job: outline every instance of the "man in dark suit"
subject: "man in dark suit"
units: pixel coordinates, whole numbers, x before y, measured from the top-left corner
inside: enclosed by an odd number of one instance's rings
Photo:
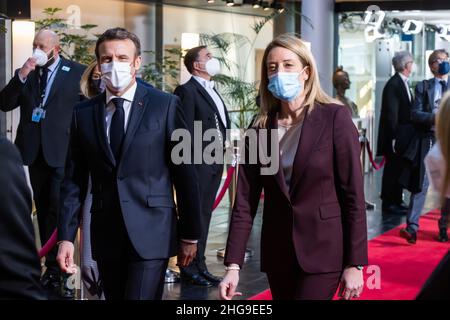
[[[414,62],[411,54],[406,51],[402,51],[395,54],[392,60],[393,65],[396,72],[388,81],[383,89],[377,149],[377,156],[386,156],[386,164],[383,172],[381,196],[383,212],[405,215],[407,208],[402,205],[403,201],[402,199],[403,189],[399,182],[399,176],[402,166],[401,150],[395,150],[404,139],[403,136],[409,136],[410,128],[410,116],[412,100],[412,95],[408,83],[408,79],[412,72]]]
[[[187,69],[192,75],[191,79],[186,83],[177,87],[174,93],[181,98],[186,116],[186,122],[192,136],[194,132],[194,123],[201,125],[201,136],[208,130],[216,130],[217,135],[214,137],[220,142],[222,147],[225,147],[226,135],[226,129],[230,129],[230,119],[224,102],[214,87],[214,82],[210,79],[220,71],[220,65],[217,59],[213,58],[206,46],[199,46],[189,50],[184,57],[184,62]],[[205,254],[206,245],[213,206],[223,173],[223,163],[206,164],[203,159],[196,167],[197,174],[199,181],[201,205],[201,215],[200,220],[196,222],[201,227],[201,237],[198,243],[198,251],[193,263],[189,267],[180,270],[182,279],[187,280],[194,284],[202,286],[209,286],[220,283],[222,279],[210,273],[207,268]],[[202,153],[209,142],[203,142]]]
[[[407,153],[412,155],[410,161],[402,168],[400,182],[412,193],[407,216],[407,224],[405,228],[401,229],[400,236],[404,238],[411,244],[415,244],[417,240],[417,232],[419,228],[419,219],[423,210],[429,185],[428,177],[425,172],[425,168],[424,159],[427,154],[435,142],[435,121],[441,98],[448,89],[448,74],[450,70],[449,55],[447,51],[440,49],[434,51],[430,56],[428,62],[430,70],[434,76],[433,78],[419,82],[415,89],[415,98],[412,109],[411,116],[411,120],[414,126],[416,133],[413,137],[410,147]],[[439,239],[442,243],[448,241],[446,219],[443,215],[439,223]],[[444,214],[444,210],[440,211]]]
[[[0,194],[0,289],[0,299],[46,299],[39,281],[40,277],[40,265],[35,244],[34,232],[31,221],[31,194],[27,184],[21,157],[17,149],[8,141],[4,138],[0,138],[0,185],[6,186]]]
[[[69,139],[70,123],[73,107],[81,99],[79,83],[85,67],[75,62],[67,60],[59,55],[60,48],[58,36],[51,30],[41,30],[36,35],[33,43],[34,53],[25,63],[22,68],[16,70],[15,75],[0,93],[0,109],[5,112],[10,111],[20,106],[20,121],[15,142],[20,151],[25,165],[29,166],[29,171],[37,213],[41,243],[45,244],[56,227],[59,202],[60,185],[63,178],[65,161]],[[72,299],[74,291],[66,287],[60,292],[60,277],[56,257],[56,247],[46,257],[46,271],[42,279],[43,285],[48,289],[55,290],[64,297]],[[64,283],[67,276],[63,274]]]
[[[97,41],[96,54],[106,86],[106,92],[76,106],[73,115],[69,153],[62,191],[63,204],[58,229],[59,248],[58,261],[61,268],[65,271],[73,272],[73,243],[79,223],[78,212],[84,196],[90,173],[92,184],[91,246],[93,258],[97,262],[106,299],[162,299],[164,278],[169,257],[174,256],[178,245],[178,262],[180,266],[187,266],[195,256],[199,231],[196,223],[199,215],[198,185],[194,167],[190,164],[176,164],[171,161],[171,153],[175,143],[170,137],[177,128],[187,130],[180,101],[176,96],[136,83],[136,73],[141,64],[140,41],[135,35],[121,28],[108,29]],[[176,191],[178,213],[177,217],[173,195],[173,186]]]

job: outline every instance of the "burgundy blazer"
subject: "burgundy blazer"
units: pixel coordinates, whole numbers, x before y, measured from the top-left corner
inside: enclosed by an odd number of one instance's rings
[[[261,270],[265,272],[282,272],[298,264],[306,273],[319,273],[338,272],[348,265],[368,265],[367,244],[367,231],[362,173],[360,161],[360,146],[357,129],[353,123],[348,108],[335,104],[317,105],[305,118],[298,147],[295,157],[290,186],[286,185],[281,165],[276,175],[260,175],[261,164],[242,164],[239,169],[237,192],[235,203],[233,208],[224,264],[236,263],[242,266],[246,247],[263,188],[265,194],[261,240]],[[270,129],[277,129],[278,116],[274,114],[268,121]]]

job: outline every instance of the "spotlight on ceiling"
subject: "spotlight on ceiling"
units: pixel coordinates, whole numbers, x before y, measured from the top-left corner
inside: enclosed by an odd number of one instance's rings
[[[263,9],[265,11],[271,10],[270,9],[270,7],[268,1],[262,1],[261,0],[260,5]]]
[[[277,1],[273,1],[271,5],[271,9],[272,7],[273,9],[278,11],[279,14],[280,12],[280,14],[284,12],[285,8],[284,7],[281,3]]]
[[[256,8],[260,8],[260,1],[258,0],[253,1],[253,5],[252,3],[253,8],[258,9]]]
[[[230,7],[233,6],[234,6],[234,0],[226,0],[226,5]]]
[[[215,0],[207,0],[207,3],[211,3],[210,4],[215,2]]]

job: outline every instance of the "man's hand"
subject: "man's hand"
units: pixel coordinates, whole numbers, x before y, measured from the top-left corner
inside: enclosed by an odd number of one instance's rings
[[[36,69],[36,59],[32,57],[30,57],[24,64],[21,69],[20,69],[18,74],[21,79],[26,79],[30,72]]]
[[[60,268],[63,272],[73,274],[77,272],[77,270],[76,266],[73,261],[74,250],[74,246],[72,242],[68,241],[62,241],[59,245],[57,257],[56,259],[58,263]]]
[[[180,241],[179,246],[177,262],[177,265],[182,268],[184,268],[188,266],[193,260],[196,255],[197,249],[197,243],[190,243],[182,241]]]

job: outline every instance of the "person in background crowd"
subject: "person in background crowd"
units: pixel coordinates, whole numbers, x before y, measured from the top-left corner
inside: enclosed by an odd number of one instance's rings
[[[20,151],[25,165],[29,166],[29,172],[37,214],[41,244],[46,243],[56,227],[59,205],[60,187],[64,174],[64,167],[69,140],[70,126],[73,108],[82,98],[80,91],[80,79],[85,67],[73,61],[68,60],[59,55],[60,47],[58,36],[52,30],[42,30],[36,33],[33,43],[33,54],[20,69],[16,70],[14,76],[7,85],[0,93],[0,111],[11,111],[20,106],[20,121],[15,142]],[[67,284],[68,274],[60,274],[56,260],[57,248],[53,248],[45,258],[45,271],[41,280],[44,288],[59,295],[64,298],[74,298],[74,291]]]
[[[336,90],[336,98],[346,106],[348,107],[351,113],[353,118],[357,118],[359,117],[357,105],[347,97],[345,95],[345,91],[349,89],[351,84],[348,73],[344,71],[342,65],[335,70],[332,80],[333,85]]]
[[[40,265],[35,243],[34,232],[31,217],[31,194],[27,184],[20,154],[14,145],[4,138],[0,138],[0,185],[5,186],[0,194],[0,295],[0,299],[46,299],[45,295],[40,283]]]
[[[404,166],[401,173],[400,182],[412,192],[407,217],[407,222],[406,227],[400,230],[400,236],[406,239],[408,243],[415,244],[417,240],[417,232],[419,228],[419,219],[422,213],[424,206],[429,184],[428,176],[425,173],[425,169],[424,158],[435,142],[435,120],[439,107],[441,99],[448,88],[448,74],[450,71],[449,54],[444,50],[440,49],[434,51],[430,56],[428,62],[430,69],[434,76],[433,78],[419,82],[415,89],[415,98],[411,114],[411,120],[414,125],[415,133],[412,137],[405,154],[411,155],[407,166]],[[446,234],[442,233],[439,237],[439,241],[446,241]]]
[[[102,93],[105,89],[105,85],[101,78],[101,72],[98,66],[96,60],[87,67],[82,76],[80,82],[80,88],[82,93],[87,99],[91,99],[96,96]]]
[[[396,52],[392,60],[392,63],[396,73],[388,81],[383,89],[381,110],[378,135],[377,155],[386,157],[386,163],[383,172],[381,194],[383,212],[391,214],[398,214],[402,215],[406,213],[407,209],[403,204],[403,189],[399,182],[399,177],[403,164],[402,154],[404,149],[400,144],[406,139],[408,139],[411,131],[410,118],[413,97],[411,93],[408,81],[413,71],[414,61],[412,55],[407,51]]]
[[[225,256],[226,274],[219,287],[220,299],[230,299],[242,293],[236,292],[239,280],[239,271],[243,264],[246,246],[263,188],[265,195],[261,236],[261,270],[267,274],[271,292],[274,299],[332,299],[340,284],[339,295],[346,300],[360,296],[364,285],[362,267],[368,263],[366,218],[358,132],[353,124],[349,110],[325,94],[321,89],[316,64],[310,51],[300,39],[288,33],[277,37],[268,45],[263,56],[260,92],[261,96],[261,112],[252,130],[272,129],[267,132],[271,140],[272,130],[278,133],[280,155],[279,170],[274,175],[265,175],[261,172],[262,164],[242,164],[239,168],[237,193],[230,224]],[[260,138],[258,142],[259,146],[270,143]]]
[[[186,121],[192,137],[194,133],[194,122],[199,121],[202,126],[202,136],[206,131],[211,129],[216,130],[217,134],[215,138],[220,140],[221,144],[225,147],[226,131],[231,125],[226,106],[216,89],[211,78],[220,72],[220,62],[214,58],[206,46],[201,46],[190,49],[183,58],[187,69],[192,75],[190,80],[184,84],[177,87],[174,93],[180,97],[186,117]],[[207,268],[205,252],[213,205],[223,175],[223,163],[206,164],[204,162],[195,166],[199,182],[201,205],[201,219],[196,222],[201,229],[201,236],[199,240],[197,254],[192,264],[186,268],[181,269],[181,278],[199,286],[209,286],[220,283],[221,278],[210,273]],[[204,149],[210,142],[205,142],[202,149],[202,154]]]
[[[439,221],[440,238],[448,242],[448,236],[447,231],[450,221],[449,217],[450,207],[450,111],[450,94],[448,91],[442,98],[436,121],[436,126],[437,142],[424,159],[428,176],[431,186],[441,194],[441,198],[443,202],[442,211],[442,215]],[[416,298],[418,300],[446,300],[450,299],[450,250],[444,257],[427,280]]]
[[[442,212],[441,217],[438,223],[439,231],[439,240],[443,242],[448,242],[448,229],[450,209],[450,92],[447,92],[442,99],[436,121],[436,126],[437,142],[432,148],[425,158],[425,164],[428,178],[433,188],[439,192],[441,196],[442,205],[441,212]]]
[[[199,192],[194,166],[186,163],[175,165],[171,160],[171,153],[176,143],[170,139],[175,129],[187,129],[179,97],[136,83],[136,74],[141,65],[141,49],[139,37],[122,28],[106,30],[97,40],[95,52],[106,86],[105,92],[75,107],[72,123],[70,148],[62,190],[62,208],[58,229],[59,250],[57,259],[62,271],[69,272],[76,270],[73,261],[74,248],[73,243],[79,224],[78,212],[86,194],[89,173],[92,181],[91,234],[91,244],[92,254],[97,263],[106,300],[158,300],[162,298],[164,278],[168,260],[178,250],[178,263],[185,268],[195,256],[200,233],[196,223],[199,219],[200,209],[198,196]],[[173,198],[174,187],[177,195],[178,219]]]
[[[99,275],[98,267],[96,261],[92,258],[90,230],[91,214],[92,196],[91,192],[92,186],[89,177],[89,181],[85,199],[83,204],[82,215],[82,228],[81,265],[81,278],[85,287],[91,296],[95,296],[99,299],[104,299],[104,296]],[[105,89],[105,85],[101,78],[101,72],[99,69],[96,60],[86,68],[86,69],[81,78],[80,85],[81,91],[86,98],[90,99],[102,93]]]

